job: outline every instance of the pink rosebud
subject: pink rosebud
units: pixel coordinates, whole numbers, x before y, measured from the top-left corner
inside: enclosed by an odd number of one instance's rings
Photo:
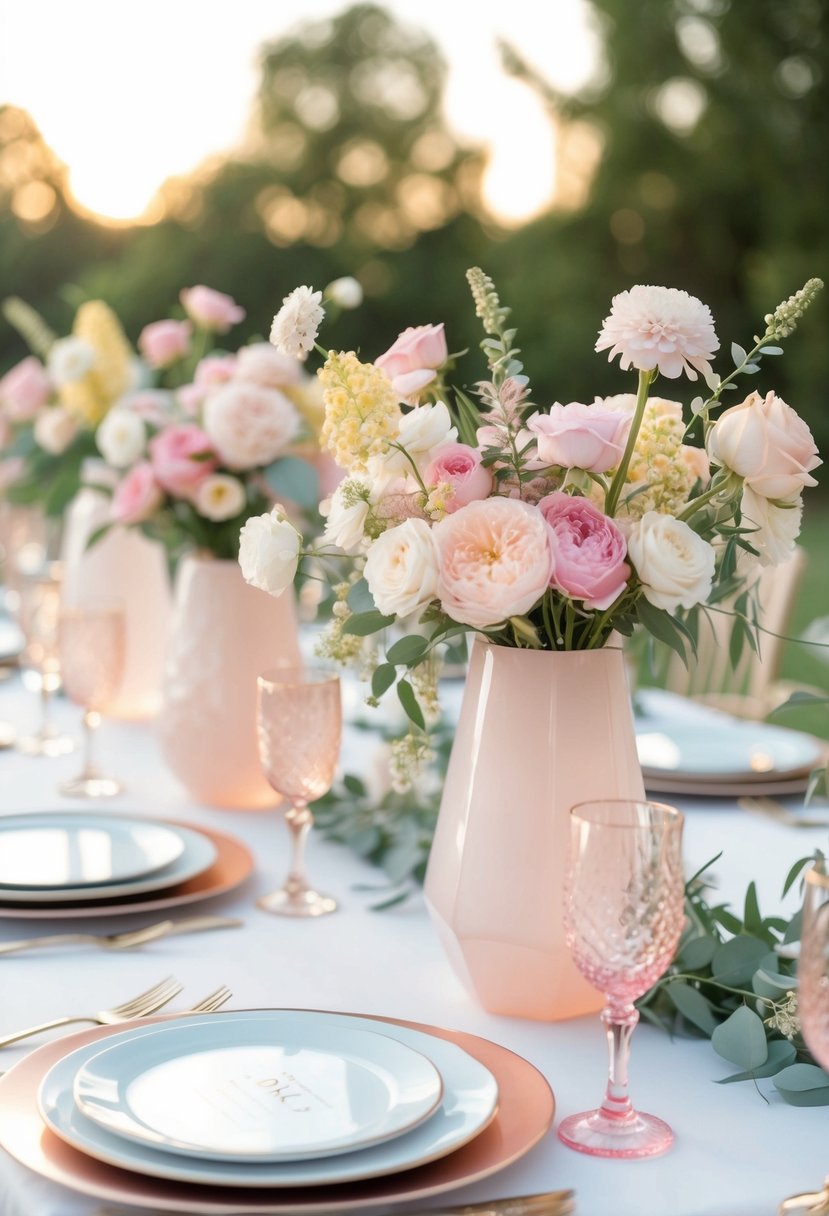
[[[163,497],[163,492],[155,477],[152,465],[147,461],[139,461],[122,480],[114,492],[111,507],[111,517],[114,522],[125,525],[136,524],[149,518],[161,504]]]
[[[190,498],[204,478],[214,471],[218,463],[209,438],[199,426],[191,423],[169,425],[150,441],[149,446],[152,468],[156,479],[163,488],[176,497]]]
[[[614,602],[626,587],[631,571],[626,561],[626,541],[618,527],[587,499],[556,491],[539,501],[538,508],[550,527],[554,566],[551,584],[572,599],[583,600],[587,608],[604,610]]]
[[[446,443],[437,449],[426,471],[425,480],[427,486],[450,486],[450,492],[445,501],[445,511],[450,514],[473,501],[487,498],[492,491],[493,479],[490,470],[482,465],[481,453],[476,449],[461,443]]]
[[[436,325],[423,325],[406,329],[386,352],[375,360],[375,365],[386,372],[401,400],[412,404],[416,403],[423,389],[437,378],[437,370],[446,362],[448,355],[443,323]]]
[[[149,365],[157,369],[164,368],[189,353],[192,324],[188,321],[162,320],[145,326],[138,338],[138,348]]]
[[[28,421],[48,402],[52,389],[51,383],[44,367],[35,356],[28,356],[6,373],[0,380],[0,406],[9,420],[16,422]]]
[[[554,404],[548,414],[536,414],[528,420],[527,427],[537,438],[538,458],[546,464],[601,473],[616,467],[621,459],[631,422],[629,415],[606,409],[598,404],[586,405],[576,401],[566,405]]]
[[[201,359],[195,368],[194,379],[195,384],[201,387],[209,388],[226,383],[235,373],[237,369],[237,356],[228,354],[213,354]]]
[[[226,333],[234,325],[242,321],[246,314],[245,309],[236,303],[232,297],[203,285],[183,289],[180,293],[180,300],[189,317],[201,328],[218,333]]]
[[[744,478],[745,484],[757,494],[769,499],[784,500],[799,494],[805,487],[814,486],[818,483],[810,473],[821,464],[814,440],[808,426],[795,410],[772,391],[764,397],[753,391],[741,404],[728,408],[719,416],[708,437],[708,450],[714,460]]]

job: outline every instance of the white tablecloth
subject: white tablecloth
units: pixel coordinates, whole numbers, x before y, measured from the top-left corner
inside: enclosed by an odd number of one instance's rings
[[[183,1008],[224,982],[234,991],[230,1007],[292,1006],[376,1013],[466,1030],[504,1044],[535,1064],[554,1087],[559,1115],[583,1109],[599,1101],[606,1076],[606,1043],[597,1017],[549,1025],[490,1015],[477,1006],[450,969],[419,897],[386,913],[368,910],[374,897],[353,889],[356,883],[378,881],[377,872],[340,847],[312,837],[308,864],[316,884],[340,898],[341,912],[309,924],[272,917],[254,908],[254,896],[279,884],[286,868],[288,838],[277,812],[222,812],[194,805],[163,767],[150,726],[107,722],[101,729],[101,756],[129,791],[109,805],[117,809],[186,819],[236,835],[250,846],[258,862],[255,877],[237,892],[197,907],[244,918],[244,928],[171,939],[120,956],[80,947],[0,958],[0,1033],[63,1014],[109,1007],[173,973],[186,987],[171,1009]],[[642,1162],[600,1161],[569,1151],[550,1133],[523,1160],[494,1177],[453,1194],[452,1202],[569,1187],[576,1189],[578,1216],[772,1216],[781,1198],[795,1191],[817,1188],[829,1166],[829,1109],[794,1108],[783,1104],[768,1080],[760,1083],[768,1103],[751,1084],[717,1085],[733,1069],[704,1041],[675,1041],[643,1024],[632,1041],[632,1095],[636,1104],[669,1120],[676,1133],[676,1144],[665,1156]],[[826,843],[826,832],[783,828],[713,801],[675,802],[687,811],[686,852],[688,867],[697,867],[723,849],[716,870],[724,896],[740,899],[750,878],[757,878],[762,908],[775,909],[789,863]],[[10,751],[0,754],[0,812],[69,805],[56,794],[56,783],[76,770],[78,756],[34,760]],[[0,1154],[0,1216],[91,1216],[100,1205],[38,1178]],[[34,721],[37,699],[12,681],[0,688],[0,716],[24,726]],[[0,940],[67,928],[51,922],[0,921]],[[0,1053],[0,1067],[7,1067],[42,1039]],[[118,927],[126,928],[163,918],[157,914],[118,918]],[[76,725],[77,710],[59,703],[58,716],[67,727]],[[104,932],[105,921],[76,921],[71,925]]]

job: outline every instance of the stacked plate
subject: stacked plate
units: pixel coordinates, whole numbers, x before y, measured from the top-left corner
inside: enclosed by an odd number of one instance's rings
[[[13,1155],[41,1173],[105,1198],[203,1212],[361,1210],[376,1203],[437,1193],[490,1174],[524,1154],[550,1128],[555,1106],[548,1084],[530,1063],[483,1039],[408,1023],[322,1011],[261,1010],[179,1017],[87,1032],[32,1054],[0,1081],[0,1141]],[[42,1124],[24,1129],[12,1111],[25,1112],[34,1095]]]
[[[637,695],[636,731],[639,757],[647,789],[654,793],[731,797],[756,794],[796,794],[806,789],[812,769],[825,762],[827,743],[805,733],[765,723],[736,719],[723,712],[662,691],[646,690]]]
[[[227,837],[175,823],[120,813],[89,813],[78,811],[48,811],[0,816],[0,917],[87,916],[104,909],[109,914],[165,907],[219,893],[239,883],[251,870],[251,857],[239,843]]]

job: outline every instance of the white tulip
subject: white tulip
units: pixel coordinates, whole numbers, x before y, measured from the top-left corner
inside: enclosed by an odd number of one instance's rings
[[[96,445],[107,463],[114,468],[126,468],[135,463],[144,452],[146,443],[146,428],[142,419],[138,414],[127,408],[114,408],[107,415],[98,428],[96,434]]]
[[[628,537],[628,554],[642,583],[645,598],[656,607],[673,613],[680,607],[687,609],[705,601],[710,593],[715,570],[715,553],[711,545],[695,533],[688,524],[669,515],[648,511],[630,530]]]
[[[411,518],[383,533],[372,545],[368,552],[364,573],[376,607],[383,615],[404,616],[420,611],[437,597],[439,558],[431,528],[423,519]]]
[[[277,504],[270,513],[248,519],[242,529],[240,537],[239,563],[246,582],[276,597],[280,595],[292,584],[297,570],[302,537],[289,521],[281,508]]]

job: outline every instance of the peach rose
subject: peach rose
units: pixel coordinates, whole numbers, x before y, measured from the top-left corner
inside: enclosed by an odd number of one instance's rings
[[[687,609],[706,601],[711,591],[715,570],[715,553],[711,545],[691,529],[687,523],[671,516],[649,511],[631,529],[628,538],[628,554],[641,582],[645,598],[656,607],[674,614],[680,606]]]
[[[416,403],[423,389],[436,379],[438,369],[446,362],[448,355],[443,323],[436,325],[425,325],[407,328],[386,352],[375,360],[375,365],[386,372],[401,400],[411,404]]]
[[[301,420],[294,406],[283,393],[252,383],[245,383],[234,379],[210,395],[204,407],[204,429],[222,461],[229,469],[242,470],[268,465],[286,450],[299,431]]]
[[[551,529],[555,568],[551,584],[572,599],[583,600],[586,608],[603,610],[609,607],[625,589],[632,570],[625,560],[627,546],[623,535],[613,522],[588,500],[557,491],[548,495],[539,502],[538,507]]]
[[[180,293],[180,300],[187,314],[196,325],[209,331],[224,334],[234,325],[242,321],[246,315],[245,309],[236,303],[231,296],[202,285],[183,289]]]
[[[175,496],[187,498],[191,497],[202,481],[215,470],[217,460],[208,435],[197,425],[189,423],[170,425],[153,437],[149,444],[151,462],[156,479],[164,489]]]
[[[480,629],[490,629],[502,624],[511,616],[519,616],[529,611],[548,587],[553,573],[553,559],[548,526],[538,509],[520,501],[501,497],[492,497],[466,505],[436,524],[433,531],[440,558],[438,593],[442,608],[453,620]]]
[[[709,454],[713,460],[738,474],[755,493],[769,499],[786,500],[798,495],[804,487],[818,484],[810,472],[821,464],[810,429],[794,410],[771,391],[762,399],[757,392],[752,392],[741,404],[725,410],[718,418],[708,437]]]
[[[482,465],[481,453],[476,449],[461,443],[447,443],[437,449],[426,471],[425,480],[427,486],[449,486],[449,491],[444,504],[446,513],[452,513],[474,501],[488,497],[492,490],[493,477],[489,469]]]
[[[192,324],[188,321],[162,320],[145,326],[138,338],[138,347],[146,362],[155,369],[164,368],[189,353]]]
[[[155,477],[152,465],[147,461],[139,461],[129,472],[120,483],[114,492],[111,505],[111,517],[114,522],[125,525],[136,524],[149,518],[161,504],[163,497],[163,492]]]
[[[598,403],[590,405],[576,402],[565,405],[555,403],[547,414],[536,414],[528,420],[527,427],[537,438],[538,457],[546,464],[601,473],[616,467],[621,459],[631,422],[631,417],[616,410],[607,409]]]
[[[29,356],[10,369],[0,380],[0,406],[8,419],[14,422],[29,421],[49,400],[52,387],[48,374],[40,361],[34,356]]]

